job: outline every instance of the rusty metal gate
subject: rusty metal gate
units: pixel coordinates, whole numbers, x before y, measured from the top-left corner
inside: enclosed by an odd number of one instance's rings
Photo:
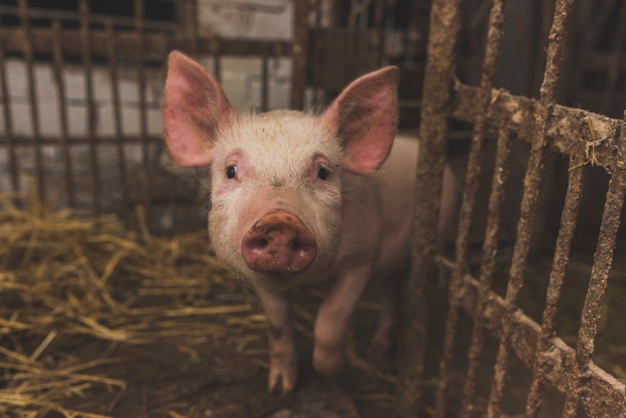
[[[206,59],[218,81],[222,78],[223,61],[229,57],[255,57],[260,75],[259,109],[270,109],[271,60],[284,59],[291,63],[289,106],[300,109],[306,104],[322,104],[354,76],[385,63],[405,64],[400,94],[409,90],[423,94],[422,105],[412,96],[401,101],[405,126],[414,125],[419,110],[421,147],[418,177],[412,273],[404,301],[405,319],[401,344],[398,409],[401,416],[412,417],[424,410],[439,418],[450,415],[452,401],[462,417],[476,415],[477,382],[485,340],[492,334],[499,342],[487,416],[502,416],[503,394],[514,356],[533,369],[526,409],[527,416],[538,416],[547,384],[566,395],[563,416],[626,417],[626,389],[623,383],[595,365],[591,360],[626,189],[626,126],[624,121],[556,104],[555,96],[573,0],[558,0],[548,39],[545,70],[538,101],[492,88],[504,22],[504,0],[493,0],[480,88],[458,82],[456,75],[458,35],[461,23],[461,0],[432,0],[430,24],[426,18],[429,1],[364,0],[360,2],[292,1],[292,38],[283,40],[223,38],[200,32],[197,26],[198,0],[133,0],[127,15],[117,16],[90,9],[94,2],[84,0],[69,1],[76,10],[53,10],[34,0],[0,4],[0,88],[2,92],[0,150],[7,152],[2,163],[1,192],[32,191],[42,201],[56,200],[58,207],[73,207],[92,215],[114,211],[132,221],[135,207],[145,208],[149,228],[172,233],[191,218],[185,208],[191,206],[196,219],[204,196],[191,200],[184,197],[196,191],[203,177],[196,175],[181,183],[178,176],[158,174],[161,133],[150,130],[150,118],[159,111],[159,94],[149,90],[149,80],[163,81],[166,53],[175,48]],[[603,168],[611,177],[576,348],[570,347],[556,335],[556,317],[582,196],[584,176],[591,165]],[[541,324],[533,321],[517,304],[525,280],[545,156],[549,149],[569,156],[568,185]],[[453,260],[435,254],[435,232],[449,121],[473,123],[469,161]],[[498,296],[492,288],[506,178],[511,159],[510,150],[516,139],[530,143],[531,148],[505,297]],[[429,282],[435,267],[451,277],[445,327],[433,403],[425,399],[428,318],[438,315],[428,305]],[[470,230],[486,139],[497,136],[497,150],[480,266],[475,272],[468,267]],[[461,399],[451,399],[452,353],[462,312],[470,313],[473,322]],[[130,74],[136,82],[133,103],[138,122],[134,130],[126,129],[122,101],[124,77]],[[22,104],[12,101],[11,59],[16,58],[24,62],[25,90]],[[109,129],[104,132],[97,127],[100,85],[109,89]],[[344,3],[344,26],[323,24],[322,5]],[[74,89],[83,90],[82,132],[72,132],[68,122],[70,110],[77,101]],[[398,4],[410,5],[407,21],[394,35],[391,16]],[[50,87],[59,113],[51,115],[40,104],[41,87]],[[422,93],[421,80],[425,38],[414,35],[416,26],[423,30],[430,26],[428,54]],[[150,15],[156,3],[172,12],[175,20],[164,20]],[[83,77],[81,85],[68,85],[65,73],[70,66]],[[59,131],[52,134],[44,132],[41,120],[46,117],[54,119]],[[35,75],[41,62],[48,66],[51,75],[43,82]],[[14,121],[25,120],[29,130],[19,130]],[[608,89],[613,89],[619,77],[613,71]],[[63,192],[51,196],[52,186],[58,186]],[[103,166],[105,152],[113,163]],[[51,160],[60,168],[53,174]]]
[[[144,211],[149,229],[162,232],[196,229],[205,216],[206,195],[201,193],[204,174],[187,172],[186,181],[163,170],[161,159],[162,140],[159,126],[160,90],[164,80],[167,54],[175,48],[203,61],[221,82],[224,62],[229,59],[251,59],[260,89],[257,109],[270,109],[273,62],[281,60],[290,67],[288,100],[280,107],[302,108],[306,105],[324,105],[329,97],[357,75],[378,67],[383,57],[384,27],[389,23],[380,17],[370,24],[362,16],[370,14],[382,17],[389,8],[386,2],[379,0],[362,9],[347,9],[344,26],[324,22],[322,8],[335,7],[333,2],[284,1],[277,5],[249,2],[223,2],[225,6],[254,12],[256,8],[269,13],[288,8],[291,13],[291,38],[221,37],[198,27],[198,10],[201,0],[137,0],[106,7],[106,2],[75,0],[51,3],[25,0],[0,2],[0,86],[2,90],[2,120],[0,124],[4,180],[0,185],[0,191],[21,193],[33,191],[40,201],[53,203],[60,208],[70,207],[91,215],[114,212],[133,224],[137,208]],[[17,86],[14,82],[16,71],[26,76]],[[77,74],[82,80],[68,80],[68,70]],[[42,102],[44,98],[54,102],[49,110]],[[75,108],[80,105],[85,109],[81,114]],[[70,122],[82,124],[75,130]],[[126,114],[134,111],[133,121]],[[16,69],[16,61],[24,66]]]
[[[416,211],[412,274],[405,296],[405,323],[401,352],[400,393],[399,409],[402,417],[412,417],[430,403],[423,399],[427,317],[435,314],[427,308],[428,277],[434,264],[451,274],[446,322],[432,413],[436,417],[447,416],[452,369],[452,352],[461,310],[468,312],[473,319],[470,344],[467,353],[467,371],[463,383],[460,416],[472,416],[481,354],[487,333],[496,335],[498,346],[486,415],[492,417],[502,416],[503,396],[513,355],[533,370],[526,406],[526,416],[538,417],[547,384],[551,384],[566,396],[562,416],[626,417],[626,386],[595,365],[591,359],[618,231],[626,187],[626,123],[597,114],[556,104],[555,91],[560,75],[573,0],[557,0],[548,39],[545,70],[538,100],[517,96],[492,88],[500,46],[504,16],[504,0],[494,0],[491,8],[480,88],[462,84],[455,78],[455,49],[461,23],[460,0],[434,0],[432,8],[420,134],[422,143],[416,191],[419,205]],[[601,227],[575,348],[570,347],[556,335],[557,308],[563,289],[564,278],[577,221],[585,173],[591,165],[601,166],[610,176]],[[518,306],[518,297],[527,275],[527,263],[546,151],[550,148],[569,156],[568,184],[541,323],[534,322]],[[473,132],[454,259],[437,258],[434,249],[438,199],[441,188],[440,178],[444,167],[447,124],[451,118],[473,123]],[[505,295],[501,297],[492,290],[501,206],[513,137],[531,143],[531,150],[525,177],[519,220]],[[497,151],[488,209],[488,218],[479,272],[472,275],[468,266],[468,236],[481,166],[481,158],[486,136],[496,133]]]
[[[180,49],[192,55],[212,58],[215,77],[220,81],[223,56],[260,58],[262,82],[261,109],[268,108],[268,64],[271,59],[290,57],[295,68],[291,92],[291,106],[302,107],[304,90],[303,67],[307,31],[305,25],[297,25],[293,42],[286,40],[225,39],[198,33],[196,1],[128,1],[128,13],[122,15],[90,10],[93,2],[83,0],[56,5],[42,4],[31,5],[27,0],[19,0],[16,5],[0,6],[1,17],[0,80],[3,93],[3,146],[6,150],[6,183],[3,191],[21,192],[32,190],[41,201],[56,201],[58,207],[70,207],[95,215],[113,211],[131,221],[135,208],[141,207],[154,217],[155,202],[162,201],[171,220],[164,224],[148,223],[153,229],[174,230],[188,214],[182,216],[179,209],[190,203],[175,195],[176,184],[173,176],[157,176],[158,154],[162,141],[159,129],[149,129],[149,118],[154,119],[160,108],[160,95],[148,90],[148,78],[162,85],[167,55],[171,49]],[[27,93],[24,99],[31,127],[27,132],[16,132],[14,121],[25,116],[16,110],[18,99],[12,98],[13,86],[8,73],[11,56],[23,61]],[[55,98],[59,116],[43,114],[41,101],[47,86],[40,70],[36,77],[37,65],[52,73],[50,84],[57,88],[49,94]],[[95,94],[105,88],[111,108],[106,132],[98,128],[98,107],[103,100]],[[138,126],[128,130],[122,102],[124,93],[128,96],[129,87],[134,90],[133,105]],[[67,85],[67,71],[73,67],[75,72],[82,73],[83,83]],[[42,133],[42,119],[47,118],[59,127],[56,133]],[[84,124],[84,133],[76,134],[70,130],[70,116]],[[295,21],[301,21],[308,11],[296,2]],[[147,15],[156,9],[162,9],[176,20]],[[69,115],[78,100],[86,109],[83,115]],[[185,191],[193,194],[198,185],[194,177],[195,186],[187,186]],[[56,160],[56,178],[51,172],[52,159]],[[134,85],[124,85],[123,77],[133,79]],[[135,154],[133,167],[128,161],[130,152]],[[104,151],[112,165],[104,166]],[[52,197],[50,190],[61,189]],[[84,91],[80,98],[76,90]]]

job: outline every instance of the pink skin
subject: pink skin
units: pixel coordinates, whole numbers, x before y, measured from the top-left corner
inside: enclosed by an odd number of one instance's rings
[[[163,106],[164,135],[170,152],[179,164],[185,166],[212,165],[211,210],[209,217],[209,234],[217,256],[257,289],[267,315],[270,358],[269,389],[288,393],[294,389],[297,377],[295,339],[288,290],[297,284],[333,280],[330,291],[321,305],[315,325],[314,369],[330,377],[340,372],[345,360],[345,344],[352,313],[370,277],[376,277],[387,282],[382,315],[371,345],[372,353],[382,354],[390,348],[397,315],[398,278],[406,274],[413,201],[413,189],[418,149],[417,141],[404,139],[394,141],[397,116],[396,88],[398,73],[396,67],[388,67],[368,74],[352,82],[320,116],[291,111],[275,111],[254,115],[236,115],[217,83],[201,66],[180,53],[170,54]],[[444,205],[454,205],[452,199],[441,199]],[[445,206],[441,213],[453,213]]]
[[[279,209],[266,214],[254,224],[244,237],[242,241],[242,255],[247,265],[250,269],[263,274],[274,275],[283,277],[303,273],[310,265],[317,254],[317,245],[314,237],[310,231],[297,216],[284,210]]]

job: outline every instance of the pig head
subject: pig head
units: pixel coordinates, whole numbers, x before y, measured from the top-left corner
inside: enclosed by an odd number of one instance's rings
[[[397,68],[390,67],[368,75],[352,83],[321,116],[288,110],[273,111],[261,114],[236,114],[218,84],[201,66],[178,52],[170,55],[163,107],[164,134],[171,154],[177,163],[183,166],[211,165],[211,209],[209,217],[209,234],[214,250],[219,258],[255,285],[274,290],[283,290],[300,283],[327,279],[335,261],[341,233],[342,180],[344,171],[359,174],[371,174],[382,164],[390,151],[396,128],[396,90]]]
[[[396,87],[399,70],[390,66],[362,76],[346,87],[324,113],[318,114],[281,110],[258,114],[235,112],[216,81],[198,63],[174,51],[170,56],[163,106],[164,135],[171,155],[181,166],[211,166],[211,210],[209,216],[209,234],[215,254],[256,289],[265,309],[269,327],[270,366],[269,389],[292,391],[297,377],[295,341],[288,289],[298,284],[330,279],[332,288],[320,306],[315,325],[314,368],[325,375],[334,375],[342,369],[349,319],[370,276],[386,279],[406,273],[418,141],[398,140],[390,157],[396,131],[397,111]],[[388,349],[397,313],[397,281],[389,280],[384,286],[386,295],[381,317],[372,342],[372,352],[381,353]]]

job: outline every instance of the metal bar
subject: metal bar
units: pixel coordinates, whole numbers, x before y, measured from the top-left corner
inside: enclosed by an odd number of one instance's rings
[[[315,18],[313,31],[311,33],[309,39],[310,56],[317,64],[318,68],[324,68],[324,61],[322,57],[322,47],[321,37],[323,36],[322,27],[322,20],[323,4],[322,0],[315,0],[314,5],[314,16]],[[310,81],[310,86],[313,90],[313,101],[312,105],[315,107],[320,107],[325,105],[325,93],[321,86],[323,82],[320,77],[313,77]]]
[[[626,417],[626,385],[590,362],[589,367],[589,379],[586,383],[588,388],[587,395],[582,405],[584,412],[590,417]],[[546,371],[546,378],[560,392],[565,393],[568,389],[568,381],[576,360],[575,350],[570,347],[558,337],[552,341],[551,349],[545,353],[544,360],[547,364]],[[540,326],[519,309],[513,317],[512,327],[515,333],[511,340],[511,346],[518,358],[530,368],[534,363],[537,344],[541,331]],[[509,305],[504,299],[491,291],[485,308],[481,314],[485,328],[497,338],[501,338],[503,334],[505,325],[502,320]],[[468,275],[463,279],[462,305],[465,310],[473,316],[476,311],[476,306],[480,284],[477,280]],[[453,263],[440,256],[437,261],[443,274],[451,274]]]
[[[491,190],[488,207],[487,223],[483,248],[483,256],[480,268],[478,292],[476,304],[473,314],[472,336],[468,352],[468,369],[463,388],[460,418],[469,418],[473,409],[473,399],[485,334],[484,322],[482,316],[489,299],[492,280],[498,246],[498,236],[501,205],[504,198],[506,180],[508,175],[509,156],[511,145],[511,138],[509,130],[503,125],[498,140],[494,171],[492,177]]]
[[[487,413],[489,418],[500,417],[504,386],[507,370],[512,330],[511,323],[516,310],[516,302],[519,291],[523,285],[528,253],[530,246],[542,173],[546,139],[547,120],[552,116],[555,99],[556,84],[559,78],[565,41],[567,34],[567,24],[571,9],[573,0],[557,0],[553,21],[550,31],[546,67],[540,93],[540,103],[536,116],[536,123],[534,129],[534,139],[524,181],[524,193],[522,197],[520,219],[518,225],[505,301],[510,304],[504,317],[504,332],[500,339],[493,380]]]
[[[93,209],[94,216],[100,215],[101,211],[100,181],[99,174],[99,164],[97,152],[96,121],[96,115],[94,99],[93,82],[93,76],[91,50],[91,42],[89,10],[89,4],[88,0],[80,0],[79,5],[79,10],[81,17],[80,23],[81,27],[83,67],[85,75],[85,83],[87,106],[87,136],[89,139],[89,151],[91,170]]]
[[[286,57],[292,56],[292,43],[287,40],[280,40],[220,39],[220,50],[228,53],[228,56],[257,56],[260,49],[266,47],[273,51],[271,55]],[[166,36],[161,33],[151,32],[145,32],[145,58],[158,63],[162,58],[167,42]],[[197,54],[193,54],[193,46],[190,38],[177,38],[173,40],[172,47],[192,55],[212,54],[214,47],[215,37],[208,36],[197,39]],[[122,57],[135,58],[140,41],[137,33],[122,31],[117,34],[118,42],[118,55]],[[31,28],[31,34],[34,54],[51,54],[51,42],[52,30],[45,28]],[[79,30],[71,29],[64,29],[61,34],[61,42],[67,55],[82,55],[81,35]],[[5,28],[6,47],[6,53],[22,54],[25,40],[23,29],[13,29]],[[93,29],[92,34],[92,56],[107,59],[106,34],[104,30]]]
[[[198,20],[199,12],[198,14],[199,2],[201,0],[189,0],[191,8],[193,12],[193,17],[191,21],[191,29],[190,33],[191,37],[192,53],[195,57],[199,52],[199,41],[200,37]],[[218,40],[217,36],[213,36],[209,45],[211,50],[210,53],[212,55],[214,62],[213,75],[220,86],[222,81],[221,67],[220,46],[222,43]],[[197,193],[193,203],[194,211],[199,212],[205,207],[206,204]],[[194,190],[202,190],[202,185],[198,176],[193,176],[193,184]]]
[[[112,20],[108,20],[105,26],[108,40],[109,70],[109,76],[111,84],[111,89],[113,105],[113,117],[117,149],[117,155],[120,173],[120,185],[122,189],[123,208],[125,220],[129,223],[132,216],[132,210],[129,206],[130,200],[130,189],[126,163],[123,128],[122,123],[122,115],[119,88],[119,83],[117,67],[116,38]]]
[[[192,31],[194,47],[194,52],[195,54],[199,53],[198,45],[198,41],[201,37],[199,21],[198,21],[200,14],[199,7],[200,9],[199,2],[202,0],[191,0],[191,6],[193,13],[193,17],[191,21],[192,25]]]
[[[376,50],[378,64],[382,66],[385,61],[385,48],[387,37],[387,31],[385,25],[385,0],[375,0],[374,13],[374,28],[378,33],[379,45],[377,51]]]
[[[142,197],[147,216],[149,216],[151,188],[149,145],[147,139],[147,127],[146,90],[145,60],[144,49],[145,51],[144,8],[144,0],[135,0],[135,7],[136,29],[139,41],[139,47],[137,53],[138,89],[140,110],[140,133],[142,153],[142,159],[143,171],[142,175],[143,190]]]
[[[191,17],[190,21],[191,25],[187,33],[190,38],[191,45],[190,48],[190,52],[193,57],[197,56],[199,52],[199,36],[198,13],[198,0],[187,0],[188,5],[191,12]]]
[[[32,146],[36,141],[33,137],[31,136],[19,135],[13,135],[13,143],[15,147]],[[58,146],[62,144],[63,139],[61,137],[51,136],[41,136],[37,142],[43,145],[54,145]],[[86,136],[71,136],[67,139],[68,145],[85,145],[89,143],[90,138]],[[138,136],[125,135],[121,139],[121,142],[131,144],[141,143],[142,138]],[[115,135],[111,136],[100,136],[98,139],[100,143],[110,143],[112,144],[120,142],[120,138]],[[154,135],[150,135],[145,138],[151,143],[162,143],[163,141],[162,137]],[[5,135],[0,135],[0,144],[7,144],[9,140]]]
[[[31,114],[31,120],[33,132],[33,148],[35,159],[35,178],[34,187],[37,189],[35,195],[43,202],[45,198],[43,171],[43,165],[40,140],[41,134],[39,114],[37,103],[37,97],[36,84],[34,71],[32,37],[31,36],[30,22],[28,14],[28,0],[19,0],[20,14],[24,38],[23,51],[27,68],[28,91]]]
[[[575,154],[580,149],[580,133],[588,130],[588,123],[592,123],[597,133],[599,138],[612,136],[621,126],[620,120],[610,118],[606,116],[578,109],[555,105],[553,109],[553,116],[547,122],[547,136],[548,144],[552,150],[565,154]],[[534,138],[528,130],[535,119],[535,109],[541,104],[536,100],[520,96],[515,96],[505,91],[494,90],[493,95],[499,98],[493,105],[487,119],[489,132],[495,132],[501,121],[506,120],[512,135],[516,135],[522,140],[530,142]],[[453,118],[472,123],[480,116],[475,106],[479,93],[479,88],[462,85],[456,85],[450,103]],[[595,147],[595,162],[598,167],[611,168],[616,162],[615,154],[607,140]],[[567,125],[561,122],[568,120]]]
[[[402,331],[399,346],[399,372],[397,412],[400,417],[408,418],[417,416],[422,394],[422,389],[428,308],[425,293],[428,275],[434,266],[438,214],[441,191],[441,184],[445,163],[445,144],[449,111],[447,104],[451,98],[455,67],[454,53],[460,25],[460,0],[433,0],[430,19],[441,24],[430,26],[428,56],[425,72],[423,100],[424,105],[421,110],[421,119],[420,136],[421,140],[414,194],[419,197],[416,202],[413,224],[411,248],[412,263],[409,279],[403,292],[402,319]]]
[[[261,67],[261,111],[266,112],[269,108],[269,72],[268,68],[269,64],[269,60],[268,55],[266,50],[263,50],[262,56]]]
[[[60,36],[61,26],[59,20],[54,20],[52,25],[53,29],[53,42],[54,46],[53,57],[53,68],[57,89],[61,134],[61,147],[64,155],[65,171],[65,180],[68,197],[68,203],[71,208],[76,206],[75,192],[73,184],[73,165],[68,143],[69,134],[67,108],[67,100],[65,90],[65,81],[63,72],[64,64],[62,47],[60,41]]]
[[[575,376],[567,393],[563,417],[575,417],[580,406],[581,398],[589,395],[586,385],[589,375],[589,366],[594,349],[594,345],[601,314],[602,303],[608,282],[608,274],[611,268],[617,233],[619,228],[621,215],[626,191],[626,124],[623,124],[620,131],[620,138],[617,153],[617,162],[611,177],[607,194],[593,266],[581,318],[581,324],[578,335],[576,351],[576,361],[573,368]],[[623,116],[626,120],[626,111]]]
[[[476,105],[482,117],[478,117],[474,125],[463,198],[459,216],[459,225],[456,243],[456,261],[449,291],[450,298],[445,330],[443,350],[440,363],[440,374],[436,400],[435,417],[441,418],[445,417],[447,404],[446,396],[451,370],[450,371],[459,312],[458,292],[460,284],[466,271],[469,234],[474,204],[480,176],[483,145],[486,130],[485,119],[490,107],[492,87],[497,65],[497,61],[502,35],[504,0],[494,0],[491,8],[482,76],[479,99]],[[478,363],[478,358],[469,358]],[[475,365],[470,360],[470,368]]]
[[[43,9],[32,7],[29,10],[29,17],[38,19],[65,20],[69,20],[80,21],[80,12],[71,11],[48,9]],[[128,17],[97,14],[90,14],[90,20],[95,23],[105,24],[110,21],[117,25],[131,27],[134,25],[134,19]],[[156,22],[152,21],[146,21],[146,28],[156,30],[162,30],[167,28],[172,29],[177,28],[177,24],[172,22],[160,21]],[[20,12],[18,7],[4,5],[0,7],[0,15],[8,15],[19,16]]]
[[[294,0],[294,23],[292,53],[292,77],[291,88],[290,107],[295,110],[301,110],[304,106],[304,98],[306,83],[306,53],[308,42],[308,30],[309,4],[308,0]]]
[[[547,291],[547,295],[542,319],[541,332],[538,342],[533,369],[533,375],[530,390],[527,401],[526,412],[527,417],[537,417],[542,404],[547,370],[549,363],[545,360],[556,336],[556,329],[558,306],[560,300],[572,242],[574,235],[582,196],[585,171],[583,165],[583,153],[579,153],[570,157],[568,187],[564,207],[562,213],[561,222]]]
[[[4,32],[0,20],[0,86],[2,90],[2,99],[4,123],[4,133],[6,140],[12,191],[18,192],[20,191],[18,159],[15,150],[15,142],[13,123],[13,119],[10,94],[8,86],[4,45]],[[14,200],[13,204],[19,204],[18,200]]]
[[[213,57],[214,65],[213,74],[217,82],[220,84],[222,83],[222,75],[221,54],[220,49],[221,41],[216,38],[212,44],[212,50],[211,54]]]
[[[551,150],[564,154],[571,154],[576,152],[580,145],[580,133],[587,129],[587,120],[591,121],[599,135],[604,136],[619,129],[621,122],[603,115],[578,109],[558,105],[554,107],[553,117],[548,121],[547,136],[548,144]],[[494,89],[491,95],[499,98],[493,103],[486,121],[489,134],[496,134],[498,125],[501,120],[506,120],[511,134],[524,141],[531,141],[524,134],[533,120],[533,110],[537,105],[537,101],[525,97],[512,95],[506,91]],[[453,118],[471,123],[475,120],[478,114],[475,104],[480,90],[475,87],[459,84],[455,88],[448,103],[450,107]],[[607,142],[595,147],[595,158],[596,166],[609,169],[616,161],[614,152]],[[17,147],[33,143],[32,137],[17,135],[13,144]],[[48,135],[41,135],[42,144],[57,144],[61,141],[60,137]],[[87,138],[75,135],[68,139],[70,144],[84,142]],[[117,138],[110,136],[98,136],[100,142],[115,142]],[[124,140],[128,139],[130,143],[138,141],[139,137],[127,135]],[[5,135],[0,134],[0,144],[7,144],[9,140]],[[150,141],[163,141],[157,136],[147,136]],[[567,120],[568,124],[558,123],[563,120]]]
[[[180,0],[175,3],[176,28],[172,28],[172,30],[176,31],[179,36],[190,37],[194,30],[193,23],[196,19],[197,15],[196,11],[192,9],[194,0]]]

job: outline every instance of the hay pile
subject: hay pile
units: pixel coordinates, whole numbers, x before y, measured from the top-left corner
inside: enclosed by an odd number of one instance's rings
[[[2,374],[0,389],[0,416],[15,417],[31,416],[102,417],[111,407],[95,411],[93,407],[85,410],[75,407],[94,393],[109,393],[115,400],[129,389],[127,380],[109,376],[106,370],[116,364],[134,360],[101,355],[101,350],[82,349],[82,355],[73,354],[74,348],[95,342],[114,348],[118,346],[152,344],[167,340],[209,336],[211,340],[227,339],[236,343],[239,352],[250,356],[255,363],[265,367],[265,318],[251,293],[242,290],[241,283],[229,276],[209,253],[206,232],[164,238],[151,235],[144,226],[138,231],[128,231],[114,218],[82,219],[69,211],[50,211],[33,201],[27,210],[14,208],[4,197],[0,217],[0,367]],[[312,310],[299,304],[295,309],[298,315],[298,331],[310,339]],[[348,363],[365,373],[380,377],[381,373],[356,354],[352,346]],[[358,396],[382,397],[385,403],[391,398],[371,387],[370,393]]]
[[[192,234],[165,239],[151,236],[144,227],[141,233],[127,231],[113,218],[81,220],[70,211],[50,212],[35,203],[30,210],[20,210],[7,205],[0,213],[0,364],[4,372],[0,389],[0,415],[36,416],[44,411],[57,411],[68,417],[77,412],[63,408],[64,401],[82,394],[96,386],[115,391],[125,390],[125,381],[89,373],[96,367],[111,360],[94,359],[77,365],[72,356],[57,349],[80,337],[126,344],[144,344],[175,336],[209,335],[215,338],[244,334],[249,328],[258,329],[264,327],[264,316],[250,303],[251,298],[243,292],[237,282],[228,277],[216,261],[208,254],[205,233]]]

